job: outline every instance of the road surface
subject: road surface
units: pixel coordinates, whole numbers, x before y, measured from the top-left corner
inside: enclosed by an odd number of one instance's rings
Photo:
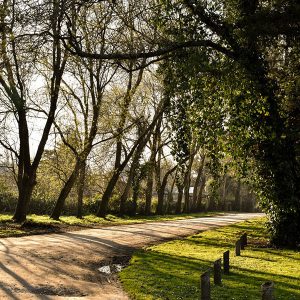
[[[253,214],[242,213],[238,214],[228,214],[219,216],[170,221],[106,227],[98,229],[90,229],[57,234],[49,234],[0,239],[0,299],[15,299],[19,300],[32,299],[79,299],[124,300],[128,299],[117,280],[115,275],[106,276],[97,270],[101,266],[121,260],[126,260],[132,253],[136,249],[165,240],[180,238],[201,231],[238,222],[262,215],[263,214]]]

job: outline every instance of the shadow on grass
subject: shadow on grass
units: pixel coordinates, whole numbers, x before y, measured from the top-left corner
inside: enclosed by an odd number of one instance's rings
[[[139,251],[134,257],[130,266],[121,273],[121,278],[129,293],[138,297],[136,298],[149,297],[145,299],[198,299],[200,291],[199,282],[201,273],[212,267],[212,262],[207,260],[195,259],[162,253],[155,251]],[[212,286],[212,299],[247,299],[256,300],[260,298],[260,287],[263,282],[270,280],[275,281],[276,291],[276,296],[280,299],[299,299],[300,295],[299,288],[299,280],[297,283],[297,278],[290,276],[283,276],[279,274],[275,274],[265,271],[255,271],[244,268],[232,268],[230,276],[223,276],[223,283],[221,287]]]

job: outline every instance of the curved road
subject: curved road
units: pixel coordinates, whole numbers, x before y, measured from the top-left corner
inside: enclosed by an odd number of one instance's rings
[[[130,256],[135,249],[165,240],[180,238],[201,231],[238,222],[262,215],[257,214],[238,213],[240,214],[228,214],[219,216],[160,222],[156,222],[108,227],[56,234],[50,234],[30,236],[15,238],[0,239],[0,299],[90,299],[112,300],[127,299],[114,275],[106,277],[98,271],[99,267],[105,265],[105,262],[116,262]]]

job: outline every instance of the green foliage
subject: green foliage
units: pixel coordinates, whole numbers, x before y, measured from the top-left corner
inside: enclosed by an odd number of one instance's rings
[[[300,243],[300,161],[299,142],[300,138],[299,101],[299,64],[300,48],[298,31],[285,32],[294,26],[289,23],[298,22],[293,13],[300,8],[293,0],[288,3],[268,1],[263,5],[258,1],[234,1],[225,2],[187,1],[164,1],[166,11],[165,22],[161,22],[161,28],[169,38],[179,41],[212,41],[222,48],[213,47],[193,48],[182,50],[163,64],[161,71],[164,75],[166,92],[170,105],[173,127],[179,138],[178,145],[182,144],[182,151],[186,152],[186,145],[180,140],[188,140],[191,132],[197,136],[199,143],[204,146],[211,161],[211,171],[217,181],[219,162],[227,155],[231,156],[236,169],[242,176],[246,176],[256,189],[261,205],[269,215],[269,224],[273,240],[277,245],[297,247]],[[274,15],[283,19],[279,26],[272,24]],[[262,16],[273,16],[267,22]]]
[[[0,211],[5,212],[12,212],[15,207],[17,200],[17,192],[15,188],[15,183],[13,178],[6,173],[0,176]]]
[[[300,269],[299,265],[300,253],[292,250],[283,250],[268,248],[268,235],[265,229],[265,219],[257,219],[209,231],[203,232],[183,240],[173,241],[148,248],[146,251],[139,251],[132,258],[129,266],[120,273],[121,280],[125,289],[133,299],[192,299],[198,299],[200,293],[199,284],[200,274],[211,268],[215,260],[221,257],[224,251],[230,249],[231,275],[223,276],[222,287],[212,285],[212,299],[240,299],[256,300],[261,297],[260,287],[263,282],[271,280],[275,282],[275,299],[299,299],[300,295],[299,287]],[[233,256],[233,246],[236,240],[244,232],[248,232],[248,245],[240,257]]]

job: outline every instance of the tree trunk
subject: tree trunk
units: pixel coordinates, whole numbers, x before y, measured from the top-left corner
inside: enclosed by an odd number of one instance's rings
[[[56,202],[56,203],[51,215],[51,218],[58,221],[61,215],[62,211],[65,201],[69,194],[77,178],[80,166],[80,162],[78,161],[77,161],[73,170],[67,181],[65,183]]]
[[[134,169],[132,164],[128,177],[126,185],[124,190],[120,198],[120,205],[119,212],[120,216],[122,216],[126,214],[126,203],[128,199],[129,194],[131,187],[133,178],[133,174],[134,175],[132,170]]]
[[[225,212],[226,209],[226,192],[227,178],[226,174],[224,174],[223,179],[222,194],[222,207]]]
[[[32,194],[33,189],[36,183],[36,168],[33,168],[30,162],[30,156],[29,137],[27,121],[25,109],[21,108],[18,112],[19,118],[19,130],[20,150],[18,166],[18,176],[17,180],[19,196],[18,194],[18,201],[15,212],[13,218],[15,222],[20,223],[25,221],[28,209]]]
[[[158,194],[157,192],[158,197],[158,201],[156,209],[156,214],[163,214],[163,208],[164,200],[165,190],[167,183],[167,178],[166,180],[162,182],[158,190]]]
[[[175,212],[176,214],[180,214],[182,212],[182,208],[183,192],[183,185],[177,185],[178,192],[178,196],[177,201]]]
[[[145,196],[145,210],[144,214],[146,215],[150,215],[151,213],[152,196],[153,192],[153,181],[154,183],[153,174],[153,168],[150,166],[147,178],[147,182]]]
[[[96,215],[99,217],[105,217],[107,213],[108,205],[110,199],[113,193],[114,189],[115,186],[119,178],[121,171],[122,170],[115,170],[115,171],[108,184],[102,197],[98,210]]]
[[[80,218],[80,220],[83,216],[83,197],[85,184],[86,172],[86,161],[84,160],[80,166],[78,180],[77,200],[77,218]]]
[[[166,210],[167,213],[172,213],[174,212],[170,210],[171,204],[174,200],[173,194],[176,178],[177,172],[177,168],[176,171],[175,177],[172,183],[171,188],[168,194],[168,200]]]
[[[143,143],[140,143],[135,152],[132,163],[130,169],[127,182],[124,190],[123,193],[120,198],[120,215],[124,215],[126,213],[125,209],[126,205],[126,201],[127,201],[131,186],[132,186],[135,174],[136,171],[139,165],[139,160],[140,158],[145,145],[144,141]]]
[[[191,171],[195,154],[191,154],[189,160],[188,168],[187,169],[185,174],[184,185],[184,207],[183,211],[186,213],[189,213],[190,211],[190,197],[189,193],[191,178]]]
[[[203,174],[202,179],[199,192],[197,196],[197,203],[196,208],[197,212],[200,212],[202,207],[200,206],[202,205],[203,193],[205,186],[206,180],[206,176],[204,175]]]
[[[35,174],[28,174],[24,175],[20,184],[19,185],[19,195],[17,204],[13,219],[15,222],[20,223],[24,222],[26,219],[27,214],[29,205],[34,187],[36,183],[35,178]]]
[[[154,134],[152,147],[151,148],[151,155],[149,161],[149,166],[147,180],[145,196],[145,210],[144,214],[146,215],[150,215],[151,213],[151,207],[153,190],[154,176],[155,161],[156,157],[157,145],[157,139],[156,134]]]
[[[139,177],[137,177],[133,176],[135,177],[133,181],[133,197],[132,195],[133,204],[131,212],[132,217],[133,216],[135,216],[137,212],[137,207],[138,207],[137,203],[139,195],[140,189],[141,178]]]
[[[165,211],[166,215],[167,214],[171,213],[171,208],[170,210],[171,204],[172,203],[174,199],[173,200],[173,195],[172,191],[168,191],[167,200]]]
[[[238,179],[237,185],[235,193],[235,203],[234,201],[235,206],[235,210],[237,211],[241,211],[241,202],[240,195],[241,185],[241,181],[242,180]]]
[[[147,179],[147,183],[145,199],[145,215],[150,215],[151,213],[151,207],[153,190],[154,176],[154,171],[156,171],[157,181],[158,184],[160,184],[160,173],[158,175],[158,172],[160,172],[160,166],[156,166],[156,156],[159,145],[160,137],[161,134],[160,129],[161,124],[163,116],[162,114],[158,119],[157,122],[156,127],[153,134],[153,141],[151,149],[151,155],[149,161],[149,170]],[[159,149],[159,155],[160,157],[160,153],[161,149]]]
[[[189,193],[190,183],[190,179],[187,179],[185,183],[184,192],[184,205],[183,212],[185,213],[189,213],[190,209],[190,200]]]
[[[163,214],[164,212],[163,210],[164,198],[166,186],[168,182],[168,177],[177,169],[178,165],[176,165],[176,166],[169,170],[164,176],[162,182],[157,190],[158,198],[158,202],[156,210],[156,214]]]
[[[203,155],[201,159],[200,164],[197,175],[195,182],[194,187],[192,198],[192,209],[195,210],[197,209],[197,205],[198,191],[198,187],[199,189],[201,179],[203,172],[205,160],[205,155]]]

